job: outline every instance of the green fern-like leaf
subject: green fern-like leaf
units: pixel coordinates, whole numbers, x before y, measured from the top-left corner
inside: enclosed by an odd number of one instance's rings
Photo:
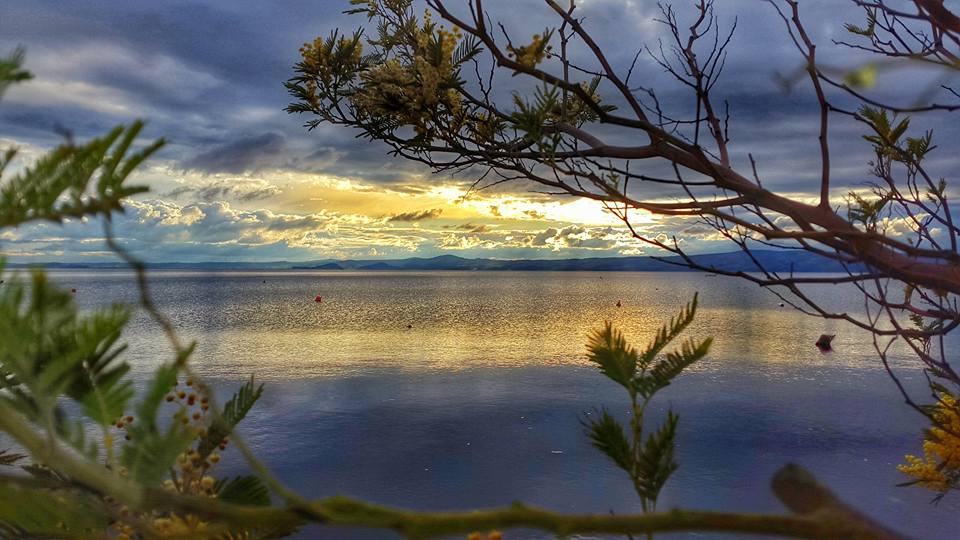
[[[877,20],[875,10],[867,10],[867,27],[861,27],[855,24],[849,23],[844,24],[845,29],[850,33],[870,38],[875,35]]]
[[[129,310],[116,306],[99,309],[86,316],[79,315],[71,294],[52,285],[42,271],[33,271],[29,289],[18,279],[13,279],[0,290],[0,339],[5,345],[0,351],[0,384],[9,391],[5,397],[29,418],[35,421],[48,418],[59,405],[58,398],[68,396],[82,405],[84,411],[100,425],[107,425],[121,415],[132,395],[131,383],[124,378],[130,367],[118,357],[125,348],[116,344],[129,317]]]
[[[0,466],[12,466],[16,464],[20,460],[26,459],[27,455],[12,452],[8,450],[0,450]]]
[[[633,466],[633,461],[630,444],[626,437],[623,426],[605,409],[601,409],[598,415],[600,419],[594,420],[590,419],[584,422],[592,445],[610,458],[621,468],[628,472],[632,472]]]
[[[25,53],[22,48],[16,48],[13,53],[6,57],[0,59],[0,98],[6,89],[12,84],[22,82],[31,79],[32,75],[27,71],[22,69]]]
[[[453,53],[452,60],[453,64],[459,66],[468,61],[474,58],[484,50],[480,45],[478,40],[473,36],[466,36],[460,43]]]
[[[635,483],[638,491],[641,496],[653,501],[657,499],[663,486],[678,466],[674,458],[675,438],[679,417],[671,411],[668,411],[667,419],[659,429],[648,437],[642,451],[638,453],[637,459]]]
[[[111,520],[101,502],[91,495],[76,491],[72,491],[33,488],[20,485],[6,484],[0,486],[0,521],[7,529],[19,530],[31,538],[100,537]]]
[[[668,324],[660,328],[654,339],[639,356],[640,368],[645,369],[652,362],[656,359],[657,355],[691,324],[695,316],[698,304],[698,294],[695,294],[693,298],[678,315],[672,318]]]
[[[123,328],[129,319],[129,312],[121,307],[96,312],[93,316],[80,322],[76,332],[76,349],[83,357],[81,364],[83,373],[67,392],[80,401],[87,416],[102,426],[113,422],[123,414],[134,394],[132,382],[125,377],[130,368],[127,363],[118,360],[119,355],[125,350],[126,346],[115,346]]]
[[[123,463],[128,469],[131,476],[144,484],[151,485],[158,483],[178,457],[187,447],[195,436],[183,428],[180,422],[174,421],[164,433],[158,427],[157,414],[166,394],[175,386],[178,370],[177,365],[162,365],[157,370],[144,398],[138,406],[137,411],[138,420],[127,429],[133,439],[124,446],[121,458]]]
[[[260,397],[263,391],[263,385],[256,386],[252,376],[225,405],[222,412],[215,416],[205,435],[201,440],[197,450],[203,459],[209,455],[233,430],[246,415]]]
[[[143,122],[134,122],[129,127],[118,126],[107,135],[82,145],[64,144],[45,155],[32,165],[0,184],[0,228],[17,226],[28,221],[43,220],[59,222],[68,217],[79,218],[92,215],[104,215],[122,210],[121,200],[147,190],[144,186],[127,186],[125,182],[134,169],[163,145],[163,141],[159,140],[136,152],[129,152],[134,140],[143,128]]]
[[[683,343],[680,350],[667,353],[666,358],[659,361],[649,370],[636,380],[636,387],[639,394],[645,397],[651,397],[658,391],[667,386],[684,370],[692,364],[706,356],[712,343],[712,338],[707,338],[698,343],[688,340]]]
[[[598,365],[602,373],[612,380],[630,389],[632,384],[632,380],[637,370],[637,352],[626,341],[622,333],[613,328],[612,324],[607,322],[603,328],[591,334],[588,343],[588,359]]]
[[[88,439],[86,428],[83,422],[79,420],[67,418],[66,414],[60,408],[55,411],[55,428],[58,438],[66,443],[80,454],[85,456],[91,460],[95,460],[99,453],[99,447],[96,441]]]
[[[258,506],[269,506],[271,502],[268,489],[259,477],[249,475],[236,477],[228,481],[220,481],[215,487],[215,491],[219,500],[236,504]]]
[[[66,484],[71,480],[66,476],[47,466],[40,464],[34,463],[20,467],[34,478],[42,481],[46,481],[50,483],[55,483]]]

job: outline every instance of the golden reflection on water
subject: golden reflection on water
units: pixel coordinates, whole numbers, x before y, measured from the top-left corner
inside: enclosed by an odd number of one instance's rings
[[[565,273],[447,272],[401,273],[302,272],[246,273],[153,272],[153,294],[186,338],[199,341],[193,367],[202,374],[233,378],[254,374],[262,378],[334,377],[386,369],[426,371],[584,364],[586,333],[609,319],[637,346],[641,346],[699,290],[701,310],[688,335],[695,337],[713,336],[716,342],[709,358],[694,369],[715,370],[732,362],[742,369],[753,363],[771,363],[844,366],[854,369],[879,369],[868,334],[847,324],[806,316],[780,304],[775,296],[744,281],[692,273]],[[63,272],[56,279],[80,286],[79,302],[89,305],[110,301],[134,302],[135,294],[128,274],[90,274]],[[145,316],[139,316],[126,335],[138,367],[151,367],[161,358],[161,334]],[[850,310],[861,303],[857,291],[833,285],[812,292],[839,309]],[[820,333],[837,334],[834,354],[822,355],[813,345]],[[317,294],[324,296],[322,304],[313,301]]]

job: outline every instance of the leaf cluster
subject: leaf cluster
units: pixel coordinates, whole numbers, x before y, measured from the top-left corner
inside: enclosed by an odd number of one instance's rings
[[[866,9],[867,19],[867,24],[864,28],[852,23],[845,23],[844,28],[850,33],[868,38],[872,38],[876,35],[877,17],[877,12],[873,9]]]
[[[21,48],[16,48],[13,53],[6,57],[0,58],[0,97],[2,97],[6,89],[13,84],[26,81],[32,78],[32,74],[22,68],[23,63],[25,56],[25,51]]]
[[[698,341],[688,338],[674,351],[662,353],[694,320],[698,302],[696,294],[693,299],[680,313],[659,329],[651,342],[641,352],[630,345],[622,334],[609,323],[591,335],[588,344],[588,358],[610,379],[625,388],[630,398],[632,418],[628,429],[606,410],[601,409],[595,418],[585,420],[585,427],[592,444],[611,459],[616,465],[628,473],[645,511],[654,509],[661,489],[678,466],[674,458],[676,432],[679,416],[668,410],[667,418],[659,428],[645,435],[645,409],[655,394],[667,386],[689,366],[706,356],[713,338]]]
[[[149,524],[155,534],[161,523],[187,523],[194,519],[142,508],[132,520],[118,526],[121,505],[136,501],[115,501],[61,471],[54,457],[68,447],[89,469],[100,469],[107,476],[146,490],[165,487],[196,495],[207,483],[206,476],[163,482],[194,442],[207,458],[244,417],[263,392],[250,381],[220,411],[213,410],[205,427],[188,423],[185,404],[172,403],[178,409],[173,422],[161,412],[184,369],[193,347],[178,352],[174,360],[160,365],[137,401],[121,336],[132,314],[130,307],[115,305],[80,311],[71,293],[53,284],[42,270],[32,270],[26,280],[20,273],[6,272],[0,259],[0,415],[27,432],[41,434],[49,451],[43,451],[23,441],[36,440],[5,428],[31,455],[15,450],[0,450],[0,468],[19,467],[19,474],[0,474],[0,538],[49,537],[124,537],[132,523]],[[69,140],[8,177],[1,176],[17,155],[13,148],[0,155],[0,230],[39,220],[59,221],[91,217],[110,219],[113,212],[122,212],[124,200],[147,189],[130,185],[128,181],[142,163],[163,145],[162,139],[142,146],[136,140],[144,125],[138,121],[82,144]],[[266,488],[258,477],[249,476],[210,486],[222,500],[247,505],[270,504]],[[22,68],[23,50],[0,61],[0,90],[31,77]],[[201,475],[210,467],[205,462]]]
[[[910,117],[905,117],[894,124],[897,119],[896,115],[891,117],[885,109],[863,106],[857,114],[874,130],[874,135],[864,135],[863,138],[874,145],[875,151],[879,157],[907,164],[919,164],[929,152],[936,148],[932,143],[932,131],[927,131],[922,137],[907,137],[901,140],[909,128],[910,122]]]

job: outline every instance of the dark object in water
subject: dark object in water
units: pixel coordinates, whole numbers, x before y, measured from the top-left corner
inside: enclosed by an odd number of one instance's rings
[[[407,327],[408,329],[412,329],[413,325],[412,327],[412,324],[408,324]]]
[[[618,308],[622,307],[622,303],[621,300],[618,300],[616,304],[617,309]]]
[[[77,291],[77,289],[76,288],[72,288],[71,291],[71,293],[76,293]]]
[[[835,337],[835,335],[831,335],[823,334],[819,338],[815,344],[821,352],[827,352],[832,350],[831,342]]]
[[[317,295],[315,298],[315,302],[318,303],[322,303],[322,297],[321,295]]]
[[[779,302],[779,307],[784,307],[785,305],[782,301],[780,304]]]

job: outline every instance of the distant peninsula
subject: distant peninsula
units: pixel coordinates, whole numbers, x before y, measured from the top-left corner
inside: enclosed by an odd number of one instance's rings
[[[459,257],[451,254],[428,258],[417,257],[385,260],[337,260],[329,259],[313,261],[221,262],[147,263],[149,269],[214,270],[303,270],[326,271],[597,271],[690,271],[678,256],[660,257],[641,256],[558,259],[519,259],[509,260]],[[818,255],[797,250],[758,250],[750,253],[769,271],[781,272],[846,272],[843,266],[837,262]],[[758,270],[751,258],[743,252],[733,252],[692,255],[692,259],[702,266],[716,271],[731,272],[754,272]],[[12,268],[37,266],[49,269],[70,269],[85,268],[92,269],[127,268],[122,262],[98,263],[54,263],[32,264],[13,262],[6,265]],[[850,268],[859,271],[862,267]]]

